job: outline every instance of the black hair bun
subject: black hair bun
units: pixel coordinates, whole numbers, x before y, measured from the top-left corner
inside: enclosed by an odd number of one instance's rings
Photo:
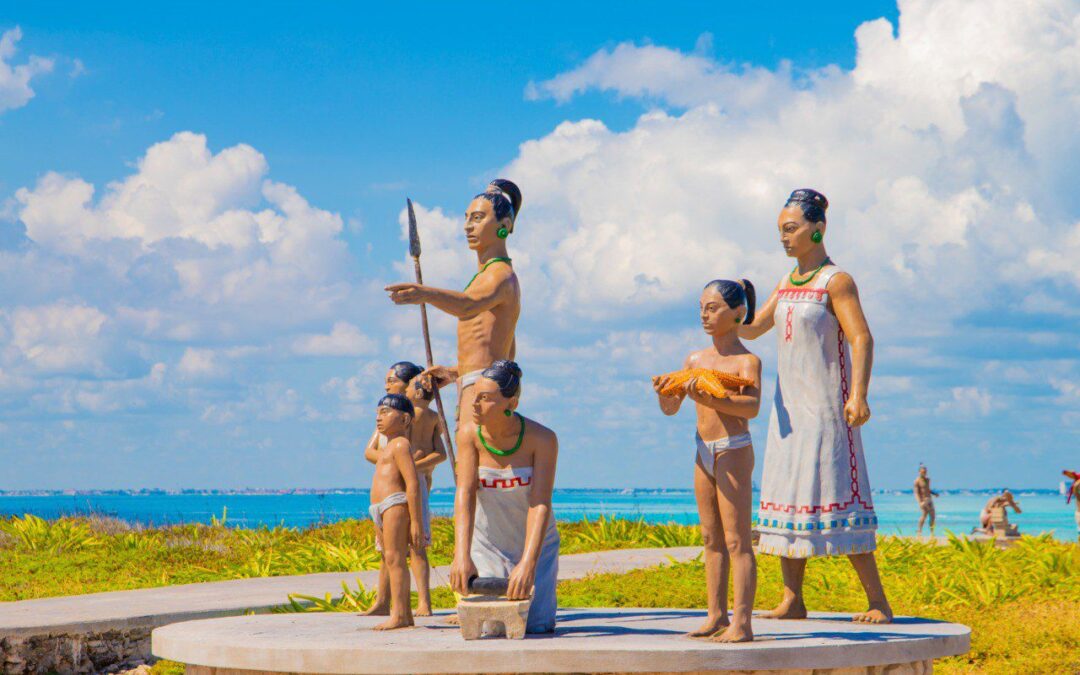
[[[406,361],[401,361],[392,365],[391,368],[397,378],[407,384],[415,377],[424,371],[421,367],[414,363]]]
[[[807,188],[794,190],[788,198],[788,202],[798,202],[812,204],[824,211],[828,209],[829,203],[826,197],[821,193],[815,190]]]
[[[824,223],[826,220],[826,213],[829,203],[826,197],[821,193],[815,190],[807,188],[793,190],[784,206],[789,206],[795,204],[799,206],[808,221],[818,223],[816,222]]]
[[[509,360],[497,360],[492,364],[491,368],[495,368],[508,371],[514,376],[519,378],[523,375],[521,368],[516,362]]]
[[[507,398],[511,398],[519,393],[522,371],[516,362],[508,360],[498,360],[482,372],[482,376],[495,382],[499,385],[500,392]]]
[[[507,179],[497,178],[488,183],[492,186],[497,188],[506,194],[510,199],[515,215],[520,212],[522,201],[522,194],[520,188],[513,182]]]

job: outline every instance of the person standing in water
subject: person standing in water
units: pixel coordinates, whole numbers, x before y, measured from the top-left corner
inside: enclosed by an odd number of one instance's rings
[[[516,363],[500,359],[484,370],[475,387],[471,410],[474,432],[469,439],[458,446],[458,480],[455,504],[455,548],[450,577],[452,589],[464,596],[474,576],[508,578],[508,600],[532,598],[526,625],[527,633],[546,633],[554,631],[556,618],[556,588],[560,540],[551,506],[558,453],[558,439],[553,431],[516,412],[521,390],[521,371]]]
[[[781,281],[752,323],[740,327],[739,336],[753,340],[776,327],[778,338],[777,380],[763,468],[758,526],[760,534],[759,552],[780,556],[785,593],[780,604],[766,617],[801,620],[808,616],[803,597],[803,581],[807,559],[818,556],[847,555],[857,573],[868,598],[868,609],[852,617],[855,622],[890,623],[893,615],[882,585],[875,557],[877,526],[859,428],[871,417],[867,399],[873,356],[873,341],[852,276],[831,262],[825,248],[827,198],[813,189],[793,190],[778,218],[779,237],[787,255],[798,260],[794,270]]]
[[[930,481],[927,468],[920,464],[918,475],[914,482],[914,495],[916,500],[919,505],[921,513],[918,523],[918,536],[922,537],[923,526],[928,517],[931,536],[934,536],[935,524],[935,520],[936,516],[933,498],[938,496],[938,493],[932,491],[930,487]]]
[[[507,250],[507,239],[513,231],[517,213],[521,206],[521,192],[512,181],[497,178],[490,183],[486,191],[475,196],[467,207],[464,228],[469,248],[477,254],[477,272],[461,292],[412,283],[397,283],[386,287],[392,301],[397,305],[426,303],[458,319],[457,366],[436,366],[425,372],[425,379],[431,377],[439,388],[456,380],[458,386],[458,407],[456,441],[458,445],[468,443],[475,430],[470,414],[474,395],[472,388],[483,370],[496,361],[515,358],[515,330],[521,307],[521,290]]]
[[[1074,516],[1077,528],[1077,537],[1080,542],[1080,476],[1074,480],[1070,488],[1070,498],[1074,501],[1075,507],[1075,511]]]
[[[694,483],[703,541],[709,616],[702,626],[690,633],[691,637],[710,637],[719,642],[742,642],[753,640],[751,618],[756,588],[756,567],[751,538],[754,453],[748,422],[759,412],[761,361],[743,346],[737,334],[738,325],[754,320],[754,290],[749,281],[714,280],[705,286],[700,299],[700,317],[702,328],[712,339],[712,346],[689,354],[684,363],[684,369],[697,368],[716,370],[742,377],[755,383],[722,399],[698,391],[694,380],[690,380],[683,391],[675,395],[662,394],[669,384],[669,376],[658,376],[653,383],[661,410],[666,415],[676,415],[686,397],[694,401],[697,418],[696,453]],[[729,569],[734,579],[734,612],[730,623],[727,614],[727,596]]]

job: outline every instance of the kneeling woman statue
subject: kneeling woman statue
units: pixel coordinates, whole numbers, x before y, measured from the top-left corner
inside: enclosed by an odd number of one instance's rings
[[[459,446],[455,508],[455,550],[450,583],[457,593],[467,594],[470,579],[477,576],[509,578],[508,599],[532,599],[527,622],[527,633],[553,632],[555,626],[557,573],[560,542],[551,505],[558,450],[556,433],[516,412],[520,393],[521,370],[516,363],[500,359],[484,370],[476,383],[472,414],[477,432]]]

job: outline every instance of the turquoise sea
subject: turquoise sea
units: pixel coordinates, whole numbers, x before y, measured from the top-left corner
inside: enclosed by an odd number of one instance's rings
[[[49,518],[65,515],[95,513],[147,524],[206,523],[227,513],[227,524],[240,527],[275,526],[303,527],[348,518],[367,517],[368,493],[364,490],[343,490],[261,494],[206,492],[167,493],[163,492],[17,495],[0,495],[0,515],[18,515],[29,513]],[[697,523],[696,507],[691,490],[627,489],[564,489],[555,491],[554,510],[558,520],[592,519],[602,515],[644,519],[649,522]],[[1072,505],[1066,505],[1064,497],[1051,490],[1013,490],[1024,513],[1009,516],[1027,535],[1048,532],[1061,539],[1072,541],[1077,537]],[[968,532],[976,525],[979,511],[995,490],[977,491],[944,491],[937,501],[938,535],[950,530],[959,533]],[[883,492],[873,494],[882,534],[915,534],[919,511],[911,492]],[[432,507],[436,515],[452,515],[454,493],[449,489],[435,489],[432,494]]]

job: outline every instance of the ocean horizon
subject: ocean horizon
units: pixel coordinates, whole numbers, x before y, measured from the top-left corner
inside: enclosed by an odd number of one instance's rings
[[[250,489],[29,490],[0,492],[0,517],[31,514],[45,518],[97,515],[153,526],[223,521],[230,526],[253,528],[283,526],[300,528],[326,524],[349,518],[366,518],[369,490],[352,488],[328,489],[299,488],[278,490]],[[652,523],[698,524],[698,519],[693,490],[677,488],[559,488],[553,495],[553,509],[558,521],[593,520],[602,516],[640,519]],[[1024,534],[1048,533],[1067,542],[1076,540],[1075,510],[1057,490],[1011,488],[1024,512],[1008,515]],[[968,533],[978,522],[978,513],[991,495],[1000,492],[1000,488],[941,490],[936,502],[937,533]],[[916,533],[919,511],[911,490],[876,490],[873,494],[881,534],[911,535]],[[454,491],[448,487],[432,489],[431,506],[436,516],[452,516]]]

